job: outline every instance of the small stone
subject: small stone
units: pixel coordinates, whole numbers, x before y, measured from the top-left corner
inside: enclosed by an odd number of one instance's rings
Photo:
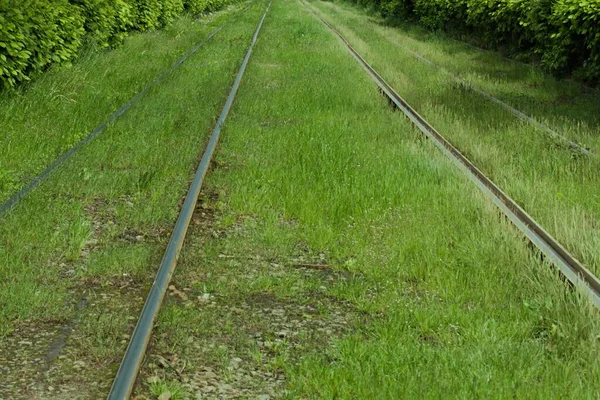
[[[208,293],[204,293],[203,295],[199,296],[198,295],[198,300],[200,300],[202,302],[207,302],[211,297],[212,296]]]
[[[170,400],[172,397],[172,395],[170,391],[165,391],[167,392],[163,392],[159,397],[158,395],[158,400]]]

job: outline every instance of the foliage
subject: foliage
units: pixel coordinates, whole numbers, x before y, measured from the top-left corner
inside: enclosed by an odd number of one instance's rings
[[[76,55],[82,43],[82,38],[85,33],[83,26],[84,20],[79,8],[69,4],[67,0],[0,0],[0,81],[3,86],[13,86],[17,83],[26,80],[54,63],[63,63],[71,61]]]
[[[83,11],[85,18],[85,29],[89,36],[101,47],[108,47],[118,45],[123,41],[132,25],[132,19],[131,6],[123,0],[71,0],[72,4],[79,5]]]
[[[163,5],[162,12],[160,19],[160,24],[163,26],[169,25],[178,15],[182,13],[184,9],[183,0],[162,0]]]
[[[86,36],[101,48],[119,46],[131,31],[147,31],[167,26],[185,10],[195,14],[220,9],[228,0],[0,0],[0,89],[13,87],[43,71],[53,64],[69,63],[76,58]]]
[[[582,65],[577,74],[588,80],[600,80],[600,0],[558,0],[554,5],[551,20],[554,32],[550,36],[550,49],[544,56],[545,63],[555,70],[568,72],[575,66]]]
[[[163,0],[126,0],[132,8],[133,14],[133,29],[140,31],[146,31],[155,29],[160,27],[163,7]]]
[[[600,82],[600,11],[600,0],[355,0],[358,4],[375,6],[386,19],[415,19],[428,29],[456,31],[476,37],[478,41],[492,48],[502,47],[513,53],[530,53],[537,54],[546,68],[557,73],[564,74],[573,73],[580,78],[593,82]]]
[[[465,0],[421,0],[419,1],[415,1],[414,10],[419,21],[428,28],[433,30],[444,29],[457,25],[456,22],[464,21],[466,19],[467,7]]]
[[[224,0],[184,0],[185,10],[189,12],[190,14],[195,15],[203,13],[207,11],[213,11],[218,9],[224,6],[228,2]]]

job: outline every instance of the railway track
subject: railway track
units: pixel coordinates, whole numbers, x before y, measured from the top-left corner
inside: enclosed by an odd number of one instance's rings
[[[105,130],[107,126],[114,122],[122,116],[148,92],[152,88],[157,85],[168,75],[179,67],[190,57],[235,19],[234,15],[221,25],[208,34],[168,68],[160,73],[157,77],[133,96],[124,104],[110,115],[107,119],[94,128],[88,135],[79,141],[56,159],[36,176],[27,184],[7,200],[0,204],[0,216],[8,212],[24,198],[41,184],[55,171],[83,147],[91,142]],[[250,4],[236,14],[238,15],[248,9],[252,5]]]
[[[551,261],[568,280],[572,284],[584,293],[596,307],[600,307],[600,280],[584,266],[571,254],[522,208],[478,168],[408,104],[351,45],[342,34],[320,16],[310,5],[303,1],[306,8],[312,12],[332,33],[338,37],[345,47],[377,85],[382,92],[422,133],[426,137],[432,141],[440,151],[450,159],[500,210],[527,238],[547,259]]]
[[[154,323],[157,316],[176,265],[200,192],[203,182],[220,137],[222,127],[229,113],[259,34],[271,5],[269,2],[253,35],[249,46],[235,79],[227,99],[207,145],[188,191],[153,284],[140,315],[126,351],[114,380],[108,396],[110,400],[128,399],[134,388],[135,382],[143,361],[146,349],[150,339]]]
[[[486,100],[499,106],[517,118],[531,125],[541,132],[558,141],[563,143],[567,147],[573,151],[581,154],[585,156],[592,156],[593,154],[589,149],[574,141],[544,124],[522,111],[499,99],[483,89],[474,85],[466,80],[461,78],[454,73],[433,62],[419,53],[395,41],[389,41],[419,61],[429,66],[434,69],[442,72],[455,82],[486,99]],[[460,42],[461,43],[470,46],[468,43]],[[483,51],[484,50],[476,47],[478,50]]]

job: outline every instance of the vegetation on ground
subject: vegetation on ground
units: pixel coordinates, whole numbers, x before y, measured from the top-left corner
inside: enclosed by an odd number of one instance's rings
[[[593,398],[600,389],[600,323],[596,310],[553,269],[460,171],[379,94],[376,86],[338,40],[310,10],[331,21],[408,101],[592,268],[598,268],[596,172],[599,158],[584,158],[461,85],[450,84],[446,73],[429,69],[397,45],[408,46],[599,153],[594,99],[570,83],[558,82],[537,71],[406,27],[394,30],[348,6],[329,3],[275,0],[263,27],[222,136],[150,346],[136,394],[153,398],[351,398],[530,397]],[[70,145],[203,37],[229,18],[235,19],[61,169],[0,221],[0,344],[1,394],[13,398],[100,398],[107,393],[163,253],[187,187],[266,3],[260,0],[241,14],[242,4],[202,19],[180,18],[164,30],[132,36],[116,51],[91,54],[72,68],[45,73],[22,94],[3,97],[0,114],[15,132],[0,148],[12,162],[9,175],[31,176],[56,155],[46,150]],[[35,135],[45,126],[52,136]]]
[[[549,265],[541,261],[514,229],[463,175],[378,94],[377,88],[334,36],[298,2],[276,1],[263,29],[229,120],[225,125],[218,155],[170,290],[170,297],[162,311],[143,375],[142,395],[177,389],[182,397],[317,398],[561,397],[586,398],[598,391],[598,321],[588,303],[565,285]]]
[[[451,0],[350,0],[354,3],[374,9],[384,17],[393,22],[409,20],[417,22],[429,29],[449,31],[466,38],[472,42],[490,48],[501,49],[516,57],[539,60],[545,68],[559,74],[572,74],[579,79],[596,83],[600,82],[600,47],[597,43],[600,39],[600,0]]]
[[[600,248],[596,243],[599,234],[600,206],[595,189],[600,183],[597,172],[600,167],[598,128],[597,115],[590,110],[599,105],[597,98],[569,84],[563,85],[552,83],[551,79],[533,72],[520,80],[515,79],[521,66],[505,60],[504,63],[470,63],[473,50],[449,45],[441,37],[434,41],[422,40],[402,29],[384,29],[375,21],[352,7],[323,2],[316,2],[321,15],[339,29],[376,70],[423,116],[581,261],[594,272],[600,271]],[[576,142],[587,143],[592,155],[588,157],[583,156],[539,129],[516,117],[498,105],[485,99],[465,85],[459,85],[442,70],[437,70],[423,63],[404,50],[402,46],[415,47],[442,66],[466,66],[458,71],[476,84],[516,106],[527,105],[526,110],[547,125]]]
[[[12,211],[0,218],[0,343],[8,360],[0,384],[0,392],[11,398],[42,396],[53,397],[47,388],[64,389],[66,399],[74,395],[90,398],[102,397],[108,388],[157,267],[178,212],[180,198],[186,191],[200,155],[226,97],[264,7],[261,2],[240,13],[247,4],[241,4],[198,21],[183,18],[173,26],[177,31],[151,32],[135,37],[140,42],[128,50],[142,53],[145,42],[147,55],[173,54],[170,60],[162,59],[163,66],[169,65],[175,57],[228,20],[234,18],[223,30],[158,85],[152,88],[142,99],[92,143],[85,147]],[[74,326],[58,359],[47,359],[49,342],[45,348],[41,337],[53,338],[53,332],[62,332],[62,326]],[[65,70],[48,76],[33,84],[51,88],[69,80],[68,72],[74,80],[86,76],[84,71]],[[127,68],[127,58],[97,59],[86,66],[93,68],[112,60]],[[73,87],[73,95],[90,90],[87,84]],[[68,120],[68,109],[58,109],[54,114]]]
[[[207,27],[218,28],[212,23],[213,17],[209,16],[198,19],[189,14],[183,16],[164,29],[130,36],[123,46],[108,52],[87,51],[71,68],[55,69],[38,78],[21,92],[3,92],[0,98],[0,123],[2,130],[0,137],[0,204],[28,183],[56,159],[93,130],[124,104],[205,37]],[[223,24],[225,19],[218,19]]]
[[[119,46],[130,32],[158,29],[170,25],[184,10],[194,16],[206,11],[214,11],[228,4],[228,0],[26,0],[0,0],[0,92],[26,81],[55,65],[69,64],[81,55],[85,43],[89,42],[90,46],[102,48]]]

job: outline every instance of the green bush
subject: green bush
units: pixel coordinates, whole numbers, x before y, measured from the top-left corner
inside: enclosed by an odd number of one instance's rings
[[[211,0],[184,0],[184,6],[186,11],[193,15],[201,14],[209,8],[209,1]]]
[[[126,0],[132,9],[132,14],[133,30],[146,31],[155,29],[161,27],[161,22],[163,6],[163,0]]]
[[[185,10],[194,14],[217,10],[226,4],[228,0],[0,0],[0,89],[15,86],[46,69],[52,64],[68,63],[76,57],[86,35],[101,48],[119,46],[131,30],[146,31],[168,25]]]
[[[600,82],[600,0],[557,0],[553,7],[551,20],[554,30],[549,39],[549,50],[543,57],[543,62],[553,70],[565,73],[570,72],[577,68],[576,74],[581,78],[592,81]]]
[[[466,24],[472,32],[478,34],[480,39],[492,47],[506,46],[516,51],[534,51],[539,53],[545,45],[549,36],[548,27],[552,0],[470,0],[468,3]]]
[[[600,0],[350,0],[358,3],[376,7],[385,19],[414,19],[430,30],[449,30],[476,37],[478,42],[492,48],[503,48],[513,53],[536,54],[548,69],[560,74],[572,73],[582,79],[596,83],[600,81]]]
[[[85,33],[83,26],[84,20],[79,8],[70,4],[65,0],[0,0],[0,81],[3,86],[11,87],[18,83],[29,79],[52,64],[67,63],[75,57],[82,43],[82,38]]]
[[[184,8],[183,0],[163,0],[163,6],[162,13],[160,19],[160,24],[163,26],[169,25],[176,17],[182,13]]]
[[[193,15],[197,15],[203,13],[207,11],[215,11],[220,9],[227,4],[231,2],[227,0],[184,0],[184,9],[189,13]]]
[[[385,0],[381,2],[381,3],[379,8],[383,17],[387,19],[410,19],[414,12],[414,5],[413,1],[409,0]]]
[[[82,10],[85,20],[85,29],[89,36],[93,40],[102,48],[115,46],[120,44],[125,38],[132,25],[132,19],[131,6],[122,0],[71,0],[71,3],[79,6]]]
[[[467,4],[465,0],[415,0],[414,11],[419,21],[426,27],[431,30],[452,29],[460,29],[463,27],[467,17]]]

